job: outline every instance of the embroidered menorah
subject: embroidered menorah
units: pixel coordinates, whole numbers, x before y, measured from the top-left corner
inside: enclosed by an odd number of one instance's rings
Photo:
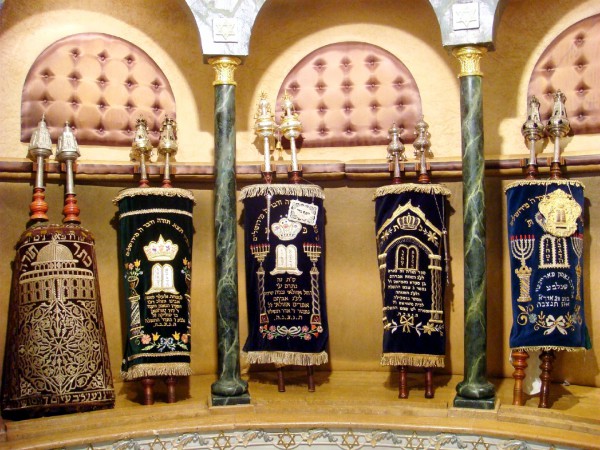
[[[577,265],[575,270],[576,272],[577,279],[576,300],[581,301],[580,284],[581,286],[581,274],[582,270],[581,265],[581,258],[583,254],[583,234],[575,233],[571,238],[572,246],[573,244],[573,249],[578,259]]]
[[[319,288],[318,286],[319,272],[316,266],[316,264],[322,252],[320,244],[314,243],[303,243],[303,248],[313,265],[310,271],[311,279],[312,313],[310,323],[315,325],[319,325],[321,324]]]
[[[525,261],[530,258],[533,253],[535,245],[535,239],[533,235],[522,235],[518,236],[512,236],[510,240],[511,253],[516,258],[520,259],[521,263],[521,267],[515,269],[515,273],[518,277],[520,282],[520,294],[517,302],[528,302],[532,299],[529,294],[530,288],[530,280],[532,269],[526,266]]]
[[[254,257],[256,258],[260,265],[256,273],[257,279],[259,298],[259,307],[260,315],[259,320],[260,324],[265,324],[269,322],[267,313],[266,312],[266,305],[264,283],[265,271],[263,265],[262,265],[266,257],[270,250],[270,244],[255,244],[250,246],[250,250]]]

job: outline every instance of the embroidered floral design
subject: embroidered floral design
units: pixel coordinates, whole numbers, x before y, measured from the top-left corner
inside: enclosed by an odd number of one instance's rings
[[[125,275],[128,280],[130,280],[134,278],[139,278],[139,276],[143,274],[143,271],[140,269],[141,261],[138,259],[133,262],[125,263]]]
[[[544,330],[544,335],[548,335],[556,331],[566,336],[569,331],[575,331],[575,326],[582,324],[583,320],[581,316],[581,309],[579,305],[576,305],[572,314],[568,312],[555,318],[552,314],[546,315],[543,310],[538,313],[533,312],[533,305],[524,306],[518,305],[520,312],[517,318],[517,323],[523,326],[527,324],[532,324],[535,331],[542,329]]]
[[[167,337],[161,336],[157,333],[153,333],[152,336],[145,334],[142,335],[140,340],[141,344],[146,346],[141,348],[141,351],[155,350],[161,352],[170,351],[174,351],[178,348],[185,350],[189,350],[187,344],[190,338],[188,334],[181,334],[176,332]]]
[[[265,324],[260,326],[259,329],[262,337],[271,340],[281,337],[287,337],[300,338],[308,341],[312,339],[312,337],[317,338],[323,331],[323,327],[319,325],[311,325],[311,327],[306,326],[293,326],[289,327],[285,326],[278,326]]]
[[[185,277],[189,277],[191,276],[191,272],[192,262],[185,257],[183,259],[183,267],[181,271],[185,276]]]
[[[415,325],[414,322],[415,316],[408,316],[403,313],[398,313],[399,318],[397,322],[394,320],[385,323],[384,330],[394,333],[399,329],[404,333],[409,333],[414,330],[419,336],[423,333],[430,335],[433,333],[439,333],[443,336],[444,325],[440,323],[435,323],[429,320],[425,325],[421,322]]]

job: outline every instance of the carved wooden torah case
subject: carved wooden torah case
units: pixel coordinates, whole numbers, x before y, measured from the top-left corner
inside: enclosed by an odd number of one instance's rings
[[[9,314],[2,394],[2,413],[7,418],[24,418],[112,407],[114,403],[114,393],[99,290],[93,237],[89,231],[77,225],[44,225],[31,227],[22,234],[17,246]]]

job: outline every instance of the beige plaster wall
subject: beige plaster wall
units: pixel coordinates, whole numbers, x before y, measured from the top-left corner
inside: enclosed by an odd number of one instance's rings
[[[376,44],[397,55],[414,74],[421,93],[426,119],[430,124],[435,157],[457,159],[460,155],[460,134],[458,64],[441,46],[440,30],[427,0],[393,0],[346,1],[342,9],[336,0],[268,0],[256,20],[248,59],[236,72],[238,161],[259,161],[252,128],[255,109],[261,90],[272,100],[287,72],[303,56],[324,44],[344,40],[361,40]],[[112,33],[137,44],[155,59],[171,82],[176,96],[180,143],[179,162],[213,162],[213,70],[203,62],[194,22],[183,0],[78,1],[68,0],[26,2],[6,0],[0,19],[0,112],[0,158],[23,158],[27,145],[19,143],[20,93],[28,68],[39,53],[58,38],[85,31]],[[372,193],[383,181],[318,181],[325,188],[327,223],[327,295],[331,330],[329,367],[334,370],[389,370],[378,365],[381,345],[380,291],[375,252]],[[483,58],[485,147],[487,156],[525,154],[519,129],[524,119],[526,88],[530,71],[547,44],[568,25],[600,11],[597,1],[564,0],[541,11],[534,1],[514,0],[508,3],[497,37],[497,49]],[[84,225],[96,234],[101,290],[113,372],[117,376],[124,347],[116,232],[111,223],[116,209],[110,201],[121,188],[135,185],[133,180],[77,177],[77,191]],[[192,369],[197,373],[216,373],[215,279],[212,182],[196,181],[178,184],[193,190],[196,197],[193,278],[192,282],[194,347]],[[508,361],[508,338],[511,322],[510,290],[503,187],[509,179],[496,176],[487,179],[488,293],[489,305],[488,366],[491,376],[510,376],[512,369]],[[14,246],[27,221],[33,178],[0,174],[0,227],[3,231],[0,246],[0,362],[3,354]],[[457,374],[463,371],[462,184],[458,179],[444,180],[452,191],[450,229],[452,286],[448,291],[448,361],[445,371]],[[600,347],[600,338],[594,331],[600,324],[600,310],[592,311],[600,292],[595,275],[600,263],[598,243],[594,237],[600,220],[600,189],[594,173],[577,174],[587,185],[585,268],[586,316],[595,347]],[[600,386],[596,349],[585,355],[560,353],[554,379]],[[338,149],[305,149],[300,154],[300,160],[383,160],[386,148],[346,148]],[[84,147],[82,159],[127,161],[129,148]],[[63,184],[52,175],[47,186],[52,222],[61,220]],[[242,230],[239,226],[240,334],[243,342],[247,334],[243,263]],[[568,142],[566,152],[600,153],[600,140],[577,135]]]

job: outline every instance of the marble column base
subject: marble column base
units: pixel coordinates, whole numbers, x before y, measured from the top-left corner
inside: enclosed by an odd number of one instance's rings
[[[485,410],[492,410],[495,408],[496,400],[495,396],[490,398],[484,399],[476,399],[468,398],[457,395],[454,399],[453,406],[457,408],[467,408]]]
[[[251,398],[248,392],[243,394],[234,396],[224,396],[213,394],[211,394],[211,406],[222,406],[245,405],[251,403]]]

